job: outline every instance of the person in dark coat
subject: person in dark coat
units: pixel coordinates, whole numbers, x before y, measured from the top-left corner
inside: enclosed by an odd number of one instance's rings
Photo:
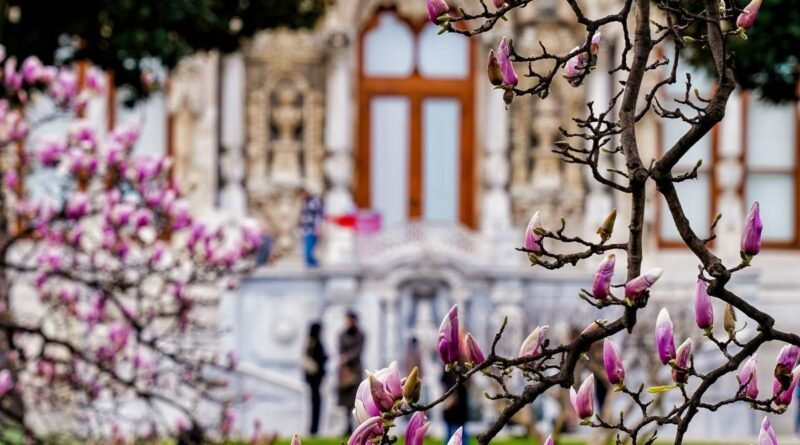
[[[348,311],[345,318],[346,325],[345,330],[339,335],[339,366],[338,399],[339,405],[346,409],[347,427],[345,435],[349,436],[353,430],[353,422],[352,411],[355,406],[355,400],[358,386],[362,379],[363,369],[361,357],[365,341],[365,337],[358,325],[357,315],[353,311]]]
[[[460,428],[463,428],[462,435],[462,439],[464,443],[468,443],[468,437],[466,429],[466,423],[469,417],[469,413],[468,390],[462,382],[457,388],[443,403],[443,417],[446,424],[446,435],[444,441],[446,445],[452,435]],[[446,391],[455,385],[457,381],[456,374],[451,372],[444,372],[442,376],[442,382],[444,390]]]
[[[320,323],[316,322],[310,325],[309,334],[303,359],[303,365],[306,381],[310,389],[311,405],[312,409],[310,429],[310,434],[315,437],[318,432],[320,419],[321,407],[321,396],[320,389],[325,373],[325,369],[328,357],[321,341],[321,331],[322,327]]]

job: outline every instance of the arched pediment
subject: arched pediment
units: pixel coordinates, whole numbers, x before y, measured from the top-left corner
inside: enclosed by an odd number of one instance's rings
[[[423,21],[427,19],[427,10],[424,1],[418,0],[354,0],[356,1],[338,2],[334,14],[335,20],[327,25],[333,27],[343,27],[347,29],[354,29],[361,30],[375,15],[380,9],[393,8],[397,10],[398,14],[409,20],[418,21]]]
[[[471,231],[464,227],[447,223],[423,222],[416,222],[389,228],[359,241],[359,256],[362,260],[361,266],[368,270],[368,276],[380,279],[391,276],[398,270],[405,270],[416,277],[424,277],[429,276],[433,279],[437,278],[440,270],[451,270],[461,275],[476,279],[489,266],[486,241],[477,233]]]

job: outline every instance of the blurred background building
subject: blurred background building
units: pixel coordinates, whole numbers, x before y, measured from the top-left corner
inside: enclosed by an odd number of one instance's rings
[[[596,229],[613,207],[619,212],[613,240],[625,240],[629,210],[626,197],[595,182],[581,166],[564,163],[551,150],[562,137],[558,127],[572,128],[570,117],[584,115],[587,100],[604,107],[619,88],[618,77],[606,74],[621,55],[620,29],[605,30],[598,65],[583,88],[574,88],[560,78],[547,101],[517,97],[509,108],[485,78],[486,54],[507,34],[520,53],[534,53],[541,39],[550,51],[566,51],[582,42],[566,2],[540,0],[516,12],[511,20],[472,40],[453,34],[437,35],[438,27],[429,23],[422,0],[352,0],[336,2],[314,30],[277,30],[258,33],[240,51],[226,56],[210,51],[184,60],[167,80],[167,88],[131,110],[123,109],[112,88],[107,98],[93,102],[86,115],[105,127],[144,115],[141,147],[169,153],[194,210],[225,223],[253,217],[273,240],[272,258],[225,301],[220,316],[226,343],[238,354],[244,374],[235,381],[237,391],[252,397],[238,409],[243,428],[259,417],[265,428],[287,433],[306,430],[308,408],[300,361],[309,323],[322,320],[324,344],[331,358],[323,390],[322,434],[339,434],[345,426],[345,411],[336,407],[337,337],[349,309],[358,313],[367,339],[363,358],[366,369],[376,369],[405,356],[412,338],[417,338],[428,399],[441,392],[435,348],[436,331],[441,317],[454,302],[461,306],[464,327],[487,346],[505,316],[510,320],[500,350],[512,355],[530,329],[549,323],[553,340],[565,339],[600,315],[576,297],[580,288],[587,287],[599,258],[554,273],[531,268],[526,255],[515,252],[532,212],[541,210],[546,228],[556,228],[564,217],[568,233],[594,240]],[[761,202],[766,248],[752,267],[734,279],[739,292],[776,315],[779,325],[796,330],[800,229],[799,189],[800,109],[796,103],[773,105],[746,91],[737,91],[730,100],[725,121],[695,147],[679,168],[688,172],[702,159],[698,179],[678,184],[689,217],[698,232],[706,232],[719,213],[714,250],[730,263],[738,262],[739,238],[746,210],[754,199]],[[650,303],[655,308],[690,309],[697,269],[653,188],[645,230],[647,267],[666,268]],[[301,188],[323,198],[325,221],[318,251],[320,268],[305,267],[298,228],[302,203]],[[742,406],[694,423],[695,435],[735,437],[755,431],[757,417]],[[645,159],[656,157],[682,135],[684,124],[650,118],[639,124],[640,146]],[[473,387],[474,421],[488,422],[497,408],[480,396],[485,387]],[[701,96],[715,87],[704,73],[685,66]],[[585,5],[590,15],[599,15],[617,3],[600,0]],[[662,91],[665,107],[685,92],[681,83]],[[714,388],[720,396],[733,394],[738,386],[732,377]],[[762,375],[770,375],[776,345],[762,355]],[[603,161],[608,169],[625,169],[621,159],[608,156]],[[694,321],[690,315],[674,321],[689,330]],[[649,328],[639,331],[646,344],[652,334]],[[790,415],[778,427],[790,431]],[[728,415],[741,416],[742,421],[730,422]]]

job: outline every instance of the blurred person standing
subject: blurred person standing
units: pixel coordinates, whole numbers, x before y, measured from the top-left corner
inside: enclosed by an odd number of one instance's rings
[[[259,266],[267,264],[269,262],[272,251],[273,243],[273,239],[269,223],[264,219],[259,224],[259,233],[261,240],[261,244],[258,249],[256,255],[256,265]]]
[[[418,367],[418,376],[422,378],[422,355],[419,347],[417,338],[412,335],[408,342],[403,361],[404,371],[406,375],[412,371],[414,367]]]
[[[363,369],[361,357],[365,341],[365,337],[358,325],[358,318],[356,312],[348,311],[345,317],[345,328],[339,336],[339,346],[338,399],[339,405],[346,409],[347,428],[344,435],[350,435],[353,430],[353,422],[352,411],[355,406],[355,400],[358,387],[362,379]]]
[[[306,188],[301,188],[300,193],[303,202],[300,217],[300,233],[303,239],[304,259],[307,266],[313,268],[318,267],[318,262],[315,255],[315,250],[319,237],[323,221],[323,203],[320,197],[312,193]]]
[[[462,433],[462,439],[464,444],[469,442],[466,426],[469,416],[469,408],[468,391],[464,383],[460,383],[456,389],[443,403],[443,418],[446,424],[446,435],[444,439],[446,445],[452,436],[459,428],[463,428]],[[447,391],[457,383],[457,375],[453,372],[444,372],[441,379],[443,386],[443,390]]]
[[[321,340],[322,327],[320,322],[315,322],[310,325],[309,332],[302,364],[305,374],[305,378],[310,390],[312,412],[309,432],[313,436],[317,435],[319,427],[321,408],[321,397],[320,388],[325,375],[325,368],[328,358]]]

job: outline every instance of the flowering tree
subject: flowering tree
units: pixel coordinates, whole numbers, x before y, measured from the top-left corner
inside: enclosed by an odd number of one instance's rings
[[[218,354],[206,339],[214,320],[203,314],[214,307],[216,297],[252,264],[248,258],[260,243],[257,233],[247,225],[237,234],[194,221],[177,185],[169,177],[169,159],[134,154],[137,127],[120,126],[101,138],[87,123],[77,121],[66,135],[33,138],[28,135],[38,124],[83,108],[92,92],[102,88],[99,73],[90,70],[80,86],[76,74],[68,69],[45,66],[32,56],[18,66],[15,57],[4,61],[0,107],[0,148],[3,188],[0,198],[0,409],[2,426],[22,429],[30,438],[58,432],[71,432],[83,437],[117,434],[160,434],[181,432],[185,443],[199,443],[210,417],[201,415],[208,401],[222,409],[229,400],[223,392],[222,371],[234,365],[235,358]],[[48,194],[38,193],[29,183],[40,174],[47,174]],[[55,104],[53,111],[37,117],[33,110],[43,103]],[[221,420],[223,435],[230,426],[230,416],[212,415],[213,420]]]
[[[439,353],[446,370],[456,375],[456,384],[440,398],[424,405],[419,404],[419,380],[414,370],[403,380],[395,364],[368,377],[359,388],[354,415],[359,424],[348,445],[394,442],[391,432],[397,418],[409,416],[406,444],[420,445],[428,427],[424,413],[442,402],[467,380],[481,373],[499,383],[497,393],[487,396],[505,403],[501,413],[478,439],[479,444],[487,445],[518,412],[553,387],[569,392],[572,407],[583,425],[611,432],[617,443],[652,444],[662,426],[675,426],[675,444],[682,444],[689,425],[700,411],[715,411],[727,405],[745,403],[762,412],[780,414],[787,409],[800,376],[800,367],[795,367],[800,349],[800,336],[777,329],[773,318],[736,294],[728,285],[734,274],[748,267],[760,250],[761,224],[758,202],[752,205],[741,240],[741,262],[727,266],[709,247],[715,227],[692,227],[686,215],[675,184],[697,178],[697,168],[686,174],[672,174],[675,166],[724,116],[725,105],[735,86],[728,40],[743,38],[756,21],[760,0],[741,9],[730,0],[706,0],[692,4],[671,0],[623,0],[616,12],[599,18],[587,17],[578,1],[566,0],[585,34],[577,46],[565,54],[552,53],[541,42],[535,55],[518,54],[510,39],[502,39],[499,48],[488,55],[488,80],[502,90],[507,105],[517,96],[532,95],[545,100],[559,75],[578,89],[593,71],[601,45],[601,30],[609,26],[622,27],[623,54],[611,71],[623,77],[609,104],[587,103],[586,115],[573,118],[579,131],[562,130],[563,139],[553,148],[565,161],[586,166],[595,180],[629,197],[631,210],[625,242],[609,243],[617,219],[614,211],[599,228],[597,241],[568,235],[564,222],[555,231],[543,227],[539,213],[534,215],[524,235],[524,246],[518,249],[528,255],[533,265],[553,270],[605,254],[591,284],[580,296],[612,319],[595,321],[567,344],[550,344],[547,325],[538,327],[523,342],[516,357],[502,357],[495,351],[506,324],[497,333],[486,354],[471,335],[460,339],[458,309],[455,305],[443,320],[439,333]],[[670,385],[628,381],[617,345],[635,328],[644,308],[651,306],[649,290],[665,272],[661,268],[642,272],[645,186],[654,182],[687,248],[696,256],[699,265],[694,315],[697,333],[719,351],[724,363],[703,369],[694,367],[692,337],[677,343],[669,311],[661,309],[655,321],[651,352],[658,357],[660,367],[672,370]],[[472,36],[488,31],[513,10],[527,6],[533,0],[481,0],[452,9],[444,0],[427,0],[430,20],[446,31]],[[717,88],[709,98],[693,92],[691,78],[685,78],[685,95],[676,101],[683,106],[672,110],[659,102],[658,93],[665,86],[676,83],[681,54],[690,46],[696,51],[706,51],[715,62]],[[603,368],[608,382],[634,405],[631,416],[595,412],[595,376],[576,382],[576,366],[594,343],[602,343]],[[635,124],[652,114],[661,119],[674,119],[688,124],[688,130],[657,160],[642,159]],[[774,341],[786,343],[776,361],[772,394],[759,397],[756,370],[756,353],[765,343]],[[708,389],[731,374],[738,378],[739,388],[726,398],[709,400]],[[653,399],[667,390],[679,394],[677,404],[664,410],[654,410]],[[624,158],[625,171],[607,171],[599,166],[601,153]],[[757,443],[776,444],[775,434],[765,418]],[[505,382],[514,374],[522,374],[527,383],[521,392],[513,392]],[[738,333],[744,321],[737,321],[737,314],[744,314],[757,331],[748,339]],[[627,274],[614,280],[616,253],[624,253]],[[515,69],[523,64],[530,86],[523,88]],[[715,317],[712,299],[727,303],[724,315]],[[713,328],[715,319],[722,318],[724,333],[720,338]],[[658,46],[668,46],[672,52],[663,57],[653,50]],[[450,445],[461,445],[461,430],[450,439]],[[686,36],[687,29],[703,29],[703,33]],[[710,229],[710,237],[697,235]]]

